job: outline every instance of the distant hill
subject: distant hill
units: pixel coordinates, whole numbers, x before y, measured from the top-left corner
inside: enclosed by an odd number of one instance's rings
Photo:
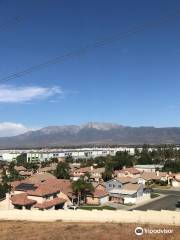
[[[166,128],[144,127],[135,127],[123,126],[118,124],[106,123],[102,123],[92,122],[79,126],[75,125],[59,126],[51,126],[43,128],[39,130],[34,131],[30,131],[20,135],[11,137],[0,137],[0,148],[17,148],[42,147],[65,146],[71,145],[106,144],[125,144],[129,145],[150,144],[180,144],[180,128],[176,127]]]

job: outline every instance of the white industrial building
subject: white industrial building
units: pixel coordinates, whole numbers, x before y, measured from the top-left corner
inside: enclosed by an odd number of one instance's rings
[[[89,148],[69,149],[54,149],[28,150],[1,150],[0,153],[0,159],[9,162],[15,160],[17,156],[23,153],[27,153],[27,160],[30,161],[34,161],[38,160],[42,161],[51,159],[52,158],[62,158],[71,157],[75,159],[82,158],[94,158],[100,156],[114,155],[119,151],[127,151],[131,154],[133,155],[134,153],[134,148],[132,147],[128,147],[108,148],[99,148],[95,147],[97,148]]]

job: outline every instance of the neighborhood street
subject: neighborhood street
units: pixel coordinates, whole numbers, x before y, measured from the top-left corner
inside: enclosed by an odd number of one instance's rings
[[[180,190],[175,189],[177,188],[172,188],[170,189],[165,190],[167,189],[153,189],[153,192],[156,193],[162,194],[165,195],[179,195],[180,198]]]
[[[180,201],[180,195],[168,195],[160,199],[157,199],[157,201],[154,201],[138,207],[136,209],[136,207],[131,210],[140,210],[144,211],[149,210],[176,210],[176,204],[179,199]]]

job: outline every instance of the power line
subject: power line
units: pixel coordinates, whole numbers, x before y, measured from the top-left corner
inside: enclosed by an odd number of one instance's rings
[[[135,27],[128,31],[121,33],[115,35],[105,39],[97,41],[92,44],[87,45],[79,49],[69,52],[65,54],[49,60],[45,62],[41,63],[25,69],[21,71],[14,73],[2,78],[0,78],[0,82],[9,81],[13,79],[19,78],[23,76],[31,73],[36,71],[40,71],[40,70],[49,66],[49,65],[53,65],[63,61],[68,58],[73,57],[75,57],[85,53],[96,48],[104,46],[109,44],[113,42],[127,37],[134,34],[145,31],[146,29],[155,27],[160,25],[170,20],[179,16],[180,16],[180,10],[179,10],[174,13],[175,14],[168,15],[159,19],[156,21],[149,22],[143,25]]]

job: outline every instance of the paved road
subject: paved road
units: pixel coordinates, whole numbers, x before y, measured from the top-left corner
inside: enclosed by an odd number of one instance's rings
[[[168,195],[164,197],[156,200],[156,201],[151,202],[141,206],[133,208],[133,210],[140,210],[144,211],[149,210],[176,210],[176,204],[179,199],[180,201],[180,195]]]
[[[169,190],[157,189],[153,189],[153,192],[158,193],[165,195],[179,195],[180,197],[180,191],[175,190],[171,190],[167,189]]]

